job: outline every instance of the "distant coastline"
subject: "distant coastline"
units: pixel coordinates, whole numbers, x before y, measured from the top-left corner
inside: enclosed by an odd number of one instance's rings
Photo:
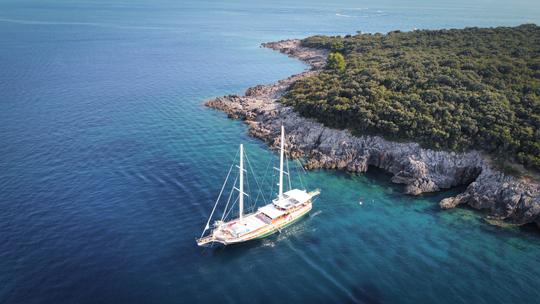
[[[352,172],[366,172],[371,165],[393,174],[392,181],[405,185],[406,193],[413,195],[443,190],[458,186],[467,186],[465,191],[454,197],[443,199],[440,203],[440,208],[447,209],[463,204],[484,212],[489,223],[500,225],[522,225],[534,223],[540,227],[540,184],[536,181],[523,177],[519,177],[506,174],[495,168],[483,154],[477,151],[461,153],[434,150],[421,147],[418,143],[389,141],[379,136],[361,135],[353,135],[349,131],[330,128],[316,121],[301,116],[291,107],[283,104],[278,101],[296,81],[316,75],[325,67],[328,50],[303,46],[299,39],[266,43],[262,45],[303,61],[310,65],[311,69],[272,84],[256,86],[248,89],[244,96],[230,95],[208,100],[205,105],[226,112],[231,118],[244,120],[249,126],[250,134],[267,142],[270,146],[275,148],[279,132],[279,126],[283,123],[287,130],[290,154],[294,157],[306,156],[308,168],[342,169]]]

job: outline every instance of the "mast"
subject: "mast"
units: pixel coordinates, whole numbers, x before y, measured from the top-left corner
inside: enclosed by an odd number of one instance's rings
[[[239,220],[242,221],[243,217],[244,197],[244,181],[243,170],[244,172],[243,163],[243,144],[240,144],[240,162],[239,171],[240,169],[239,178],[239,191],[240,195],[239,200]]]
[[[279,194],[278,199],[281,200],[283,199],[283,175],[284,155],[284,127],[282,124],[281,129],[281,139],[280,143],[281,147],[280,148],[280,158],[279,177]]]

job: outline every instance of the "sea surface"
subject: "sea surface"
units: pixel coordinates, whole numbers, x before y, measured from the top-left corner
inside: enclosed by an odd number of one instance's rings
[[[276,155],[261,142],[248,136],[246,126],[202,105],[210,97],[243,92],[248,86],[275,81],[306,69],[302,63],[259,46],[262,42],[320,34],[330,35],[420,29],[456,28],[540,23],[540,2],[531,0],[423,1],[418,0],[348,1],[187,1],[141,0],[73,1],[1,0],[0,5],[0,303],[275,303],[538,303],[540,296],[540,231],[536,228],[501,228],[488,225],[477,211],[461,208],[442,212],[436,205],[441,198],[459,193],[460,189],[417,197],[408,196],[383,172],[375,170],[360,175],[341,172],[290,170],[302,177],[310,188],[322,188],[310,217],[272,237],[244,245],[213,249],[197,248],[195,241],[202,231],[239,144],[244,143],[254,169],[260,173]]]

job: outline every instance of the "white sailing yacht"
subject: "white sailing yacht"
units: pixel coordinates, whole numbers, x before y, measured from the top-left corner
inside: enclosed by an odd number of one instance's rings
[[[308,192],[306,190],[294,189],[289,185],[290,190],[283,192],[284,178],[284,174],[288,175],[290,184],[290,177],[289,172],[285,172],[283,166],[284,166],[285,138],[284,127],[281,125],[280,156],[279,168],[273,168],[279,171],[279,191],[278,196],[269,203],[257,209],[255,212],[244,214],[244,197],[248,195],[244,191],[244,173],[247,172],[244,166],[244,149],[241,143],[240,148],[239,168],[238,188],[234,182],[233,190],[238,191],[238,217],[225,222],[224,218],[227,206],[225,208],[224,215],[221,220],[216,220],[211,230],[209,225],[217,206],[231,172],[230,170],[202,234],[196,241],[198,246],[208,246],[216,243],[224,245],[235,244],[266,237],[292,224],[300,219],[312,209],[312,198],[321,193],[318,189],[314,191]],[[231,196],[229,196],[228,206],[230,201]]]

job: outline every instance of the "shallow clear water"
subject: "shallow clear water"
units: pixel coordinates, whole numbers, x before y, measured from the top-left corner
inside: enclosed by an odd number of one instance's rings
[[[253,161],[264,165],[274,155],[260,142],[247,136],[245,126],[201,105],[209,97],[241,92],[251,85],[271,82],[303,70],[304,64],[258,46],[261,42],[319,34],[342,34],[400,29],[508,25],[540,21],[540,5],[534,1],[366,1],[352,1],[329,4],[324,1],[199,1],[2,1],[0,5],[0,229],[0,303],[95,303],[264,302],[416,302],[535,303],[540,295],[540,235],[537,230],[504,229],[486,225],[479,213],[464,208],[440,212],[436,202],[456,191],[410,198],[383,173],[375,170],[362,176],[330,171],[309,172],[305,177],[310,186],[323,188],[310,217],[275,236],[250,244],[218,250],[200,250],[193,241],[201,231],[239,142],[245,143]]]

